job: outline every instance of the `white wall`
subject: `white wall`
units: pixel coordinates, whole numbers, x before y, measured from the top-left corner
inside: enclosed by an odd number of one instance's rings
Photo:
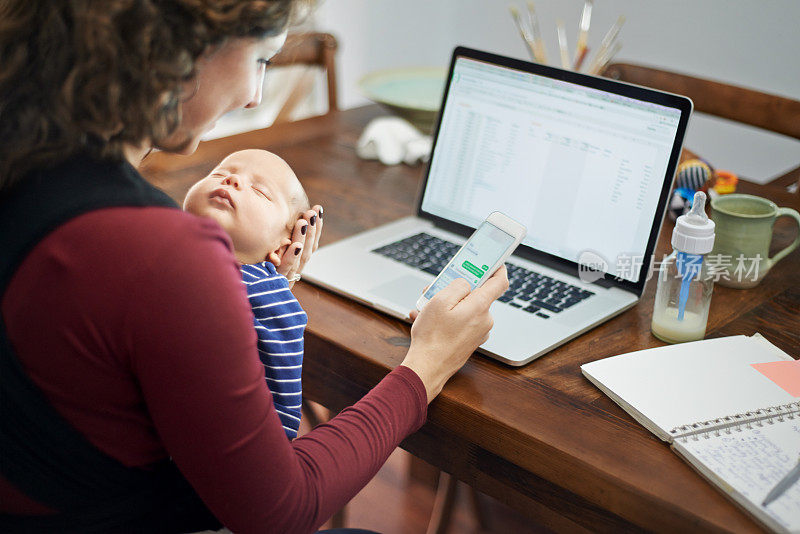
[[[589,40],[590,49],[598,46],[603,35],[620,14],[627,18],[619,37],[624,46],[615,59],[651,65],[766,91],[800,100],[800,0],[697,0],[667,1],[645,0],[598,0],[594,3]],[[508,8],[511,2],[523,9],[524,1],[472,0],[324,0],[315,15],[317,29],[334,33],[339,40],[338,71],[341,104],[345,109],[369,102],[358,92],[357,81],[372,70],[405,66],[447,65],[453,47],[459,44],[520,58],[528,59],[527,50],[513,24]],[[774,135],[755,135],[749,128],[737,127],[696,115],[691,122],[686,145],[707,157],[714,165],[765,180],[800,162],[800,144]],[[577,27],[583,5],[583,0],[536,0],[536,7],[551,63],[557,60],[556,19],[565,20],[570,49],[574,50]]]

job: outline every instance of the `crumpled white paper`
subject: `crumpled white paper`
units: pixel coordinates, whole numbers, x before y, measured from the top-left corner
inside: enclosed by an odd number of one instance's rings
[[[427,161],[430,154],[432,142],[432,137],[423,134],[407,121],[399,117],[379,117],[371,121],[366,127],[357,143],[356,150],[357,155],[364,159],[377,159],[385,165],[395,165],[402,162],[412,165],[420,161]]]

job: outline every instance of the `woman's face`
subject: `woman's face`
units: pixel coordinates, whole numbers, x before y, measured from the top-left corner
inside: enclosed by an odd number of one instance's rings
[[[261,102],[263,74],[266,67],[265,62],[278,52],[286,38],[286,32],[276,36],[261,39],[247,38],[232,39],[200,57],[196,64],[197,78],[188,82],[184,88],[185,95],[193,95],[182,103],[182,117],[180,126],[171,136],[159,143],[159,148],[171,152],[190,154],[195,151],[202,135],[211,129],[222,115],[232,110],[244,107],[249,108],[257,106]]]

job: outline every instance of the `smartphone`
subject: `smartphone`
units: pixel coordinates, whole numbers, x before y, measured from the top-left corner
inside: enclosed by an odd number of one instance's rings
[[[526,227],[502,213],[497,211],[490,214],[438,275],[433,282],[419,298],[416,304],[417,309],[421,310],[433,296],[457,278],[463,278],[469,283],[472,291],[478,287],[496,271],[515,250],[526,234]]]

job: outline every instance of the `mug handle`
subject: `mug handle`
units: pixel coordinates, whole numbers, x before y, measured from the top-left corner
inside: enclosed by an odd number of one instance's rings
[[[800,243],[800,213],[793,209],[789,208],[778,208],[776,219],[782,216],[786,216],[794,218],[798,225],[798,235],[792,243],[778,252],[771,258],[769,258],[769,264],[770,268],[775,264],[797,248]]]

